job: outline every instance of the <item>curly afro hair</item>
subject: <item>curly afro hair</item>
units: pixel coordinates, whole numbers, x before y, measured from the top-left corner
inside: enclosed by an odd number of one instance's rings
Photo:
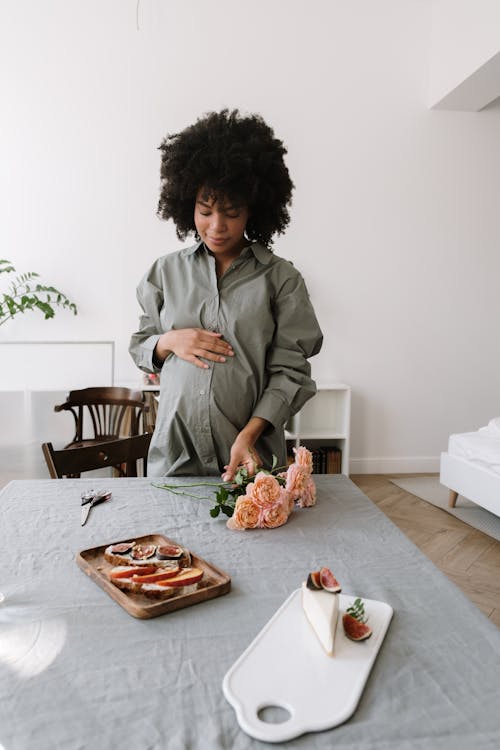
[[[208,113],[178,134],[168,135],[158,148],[162,151],[161,172],[162,183],[157,215],[166,220],[173,219],[179,239],[184,240],[189,233],[196,232],[194,221],[195,201],[199,188],[204,187],[208,195],[216,199],[225,199],[236,205],[246,205],[251,213],[246,228],[246,236],[267,246],[271,244],[273,235],[283,233],[290,220],[287,206],[291,204],[293,185],[283,158],[287,152],[282,142],[274,137],[274,132],[259,115],[241,116],[238,110]]]

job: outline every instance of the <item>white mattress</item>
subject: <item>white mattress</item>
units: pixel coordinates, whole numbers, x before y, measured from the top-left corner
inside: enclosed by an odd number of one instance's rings
[[[490,421],[488,426],[481,428],[475,432],[456,434],[450,435],[448,445],[448,453],[454,456],[467,459],[480,467],[486,468],[500,475],[500,417]]]

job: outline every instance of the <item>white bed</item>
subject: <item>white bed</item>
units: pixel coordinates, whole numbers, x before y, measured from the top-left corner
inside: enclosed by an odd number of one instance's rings
[[[449,506],[454,508],[459,494],[500,517],[500,417],[490,421],[487,427],[482,428],[476,432],[451,435],[449,440],[448,451],[441,454],[440,469],[440,482],[450,490]]]

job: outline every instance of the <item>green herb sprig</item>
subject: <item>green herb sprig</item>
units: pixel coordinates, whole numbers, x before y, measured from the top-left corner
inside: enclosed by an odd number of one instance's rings
[[[350,615],[357,620],[363,623],[367,622],[368,618],[365,613],[364,607],[364,603],[361,598],[356,598],[353,604],[348,608],[347,607],[346,613]]]

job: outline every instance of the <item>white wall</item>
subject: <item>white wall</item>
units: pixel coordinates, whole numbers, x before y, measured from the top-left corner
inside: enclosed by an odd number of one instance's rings
[[[496,0],[432,0],[431,27],[430,104],[441,108],[478,110],[500,95],[500,3]]]
[[[155,218],[159,184],[159,144],[164,135],[190,124],[200,113],[225,106],[260,112],[289,147],[288,162],[296,187],[291,227],[274,248],[303,270],[325,334],[324,350],[312,363],[316,377],[350,382],[353,389],[351,464],[354,471],[434,470],[449,433],[476,429],[500,412],[500,350],[498,340],[500,255],[499,250],[500,106],[495,103],[479,114],[427,110],[430,41],[430,4],[424,0],[313,0],[254,0],[251,4],[229,0],[140,0],[136,28],[137,0],[3,0],[0,31],[1,116],[0,121],[0,256],[15,260],[20,270],[35,269],[77,301],[81,313],[75,318],[62,312],[47,324],[32,316],[0,328],[1,339],[115,339],[117,379],[137,377],[127,353],[129,335],[136,325],[135,285],[150,263],[160,254],[180,248],[173,227]]]

